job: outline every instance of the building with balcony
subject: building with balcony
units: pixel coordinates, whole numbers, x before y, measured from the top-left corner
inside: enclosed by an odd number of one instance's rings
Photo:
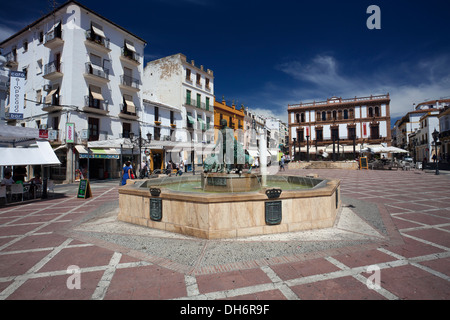
[[[105,157],[100,149],[98,156],[92,152],[86,155],[88,142],[121,138],[125,128],[138,133],[139,122],[142,118],[143,106],[141,94],[143,67],[143,54],[146,41],[76,1],[68,1],[24,28],[12,36],[0,42],[1,53],[6,59],[5,66],[14,71],[26,72],[25,91],[26,105],[22,120],[10,120],[7,113],[5,117],[9,124],[35,128],[39,127],[49,131],[49,138],[66,168],[66,181],[73,181],[75,169],[87,168],[89,158],[90,178],[104,178],[107,170],[110,177],[120,175],[119,151],[112,151]],[[75,135],[69,141],[66,131],[68,123],[75,131]],[[8,106],[8,101],[2,101],[2,106]]]
[[[198,164],[202,163],[202,150],[204,145],[214,140],[214,134],[212,129],[214,116],[214,76],[213,71],[195,63],[194,61],[188,62],[185,55],[181,53],[148,62],[144,69],[144,74],[142,90],[142,95],[145,100],[163,104],[171,107],[175,113],[181,117],[174,128],[175,141],[191,143],[195,151],[184,150],[180,156],[190,167],[192,163]],[[164,120],[162,117],[161,121],[163,124]],[[153,132],[149,132],[154,135],[154,127]]]
[[[214,128],[220,131],[221,127],[220,122],[225,119],[228,127],[234,130],[234,136],[240,143],[244,144],[244,138],[245,130],[244,123],[245,113],[245,109],[242,104],[241,107],[237,107],[233,101],[231,106],[227,105],[224,97],[221,102],[214,100]]]
[[[370,145],[391,144],[390,117],[390,98],[389,94],[383,95],[345,99],[333,97],[325,101],[295,104],[288,106],[289,136],[289,144],[290,156],[296,159],[304,159],[307,152],[317,155],[323,153],[327,147],[335,143],[336,151],[340,153],[342,158],[353,158],[353,144],[358,148]],[[337,145],[339,143],[339,151]]]

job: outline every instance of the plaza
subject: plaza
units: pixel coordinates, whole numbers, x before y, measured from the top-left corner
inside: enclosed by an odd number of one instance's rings
[[[219,300],[223,299],[246,300],[448,300],[450,296],[450,176],[444,172],[436,176],[433,171],[389,171],[322,169],[288,169],[281,174],[297,175],[316,174],[320,177],[341,180],[342,209],[334,228],[224,240],[207,240],[150,229],[117,221],[119,183],[115,180],[91,182],[93,198],[76,199],[77,184],[58,185],[48,198],[0,207],[0,300]],[[379,272],[379,288],[373,288],[373,265]]]

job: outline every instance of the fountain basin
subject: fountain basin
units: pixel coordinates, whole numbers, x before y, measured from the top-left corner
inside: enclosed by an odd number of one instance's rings
[[[152,228],[208,239],[220,239],[244,237],[332,227],[334,223],[341,204],[339,194],[341,181],[292,176],[267,176],[267,186],[246,192],[212,192],[201,189],[201,185],[204,180],[205,176],[191,176],[151,179],[147,180],[133,180],[129,185],[119,188],[119,203],[120,209],[118,220]],[[282,191],[278,198],[269,199],[266,193],[267,189],[281,189]],[[162,190],[159,196],[152,196],[150,188]],[[193,189],[185,188],[176,188],[184,184],[193,185]]]

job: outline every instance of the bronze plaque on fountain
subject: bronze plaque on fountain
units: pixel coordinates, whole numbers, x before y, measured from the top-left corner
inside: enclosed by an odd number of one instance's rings
[[[282,219],[282,201],[269,201],[265,202],[265,220],[267,225],[276,225],[281,223]]]
[[[153,221],[161,221],[162,219],[162,199],[160,198],[151,198],[150,201],[150,219]]]

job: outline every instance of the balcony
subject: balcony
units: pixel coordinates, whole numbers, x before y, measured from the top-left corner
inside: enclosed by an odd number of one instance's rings
[[[85,65],[85,72],[84,76],[88,79],[100,84],[105,84],[109,82],[109,69],[104,68],[91,63],[92,62],[87,62]]]
[[[120,59],[121,59],[121,61],[127,62],[135,66],[139,66],[141,63],[141,56],[137,53],[131,50],[126,47],[122,47]]]
[[[120,88],[131,92],[136,93],[140,91],[140,80],[133,78],[130,76],[122,75],[120,78]]]
[[[43,111],[51,113],[54,112],[58,112],[62,110],[64,108],[61,105],[62,96],[58,94],[57,90],[52,90],[46,98],[45,104],[42,108]]]
[[[15,52],[11,52],[6,55],[5,54],[6,62],[6,67],[10,68],[11,69],[17,68],[18,64],[17,57],[17,53]]]
[[[44,73],[43,78],[47,79],[48,80],[55,80],[59,79],[63,76],[62,69],[62,63],[58,61],[53,61],[44,66]]]
[[[138,120],[139,118],[139,117],[136,112],[136,108],[133,106],[128,106],[125,104],[120,104],[120,110],[119,117],[124,119],[133,120]]]
[[[53,29],[51,32],[47,33],[45,37],[45,41],[44,46],[50,49],[55,49],[63,45],[64,44],[64,40],[62,38],[62,33],[61,28]]]
[[[91,96],[85,96],[85,103],[83,109],[83,111],[91,113],[94,113],[102,115],[106,115],[109,113],[108,106],[104,101],[97,99],[95,99]]]
[[[102,37],[98,35],[94,32],[92,30],[88,30],[87,32],[86,30],[86,39],[85,43],[87,46],[102,52],[104,53],[108,53],[111,51],[110,46],[110,39]]]

